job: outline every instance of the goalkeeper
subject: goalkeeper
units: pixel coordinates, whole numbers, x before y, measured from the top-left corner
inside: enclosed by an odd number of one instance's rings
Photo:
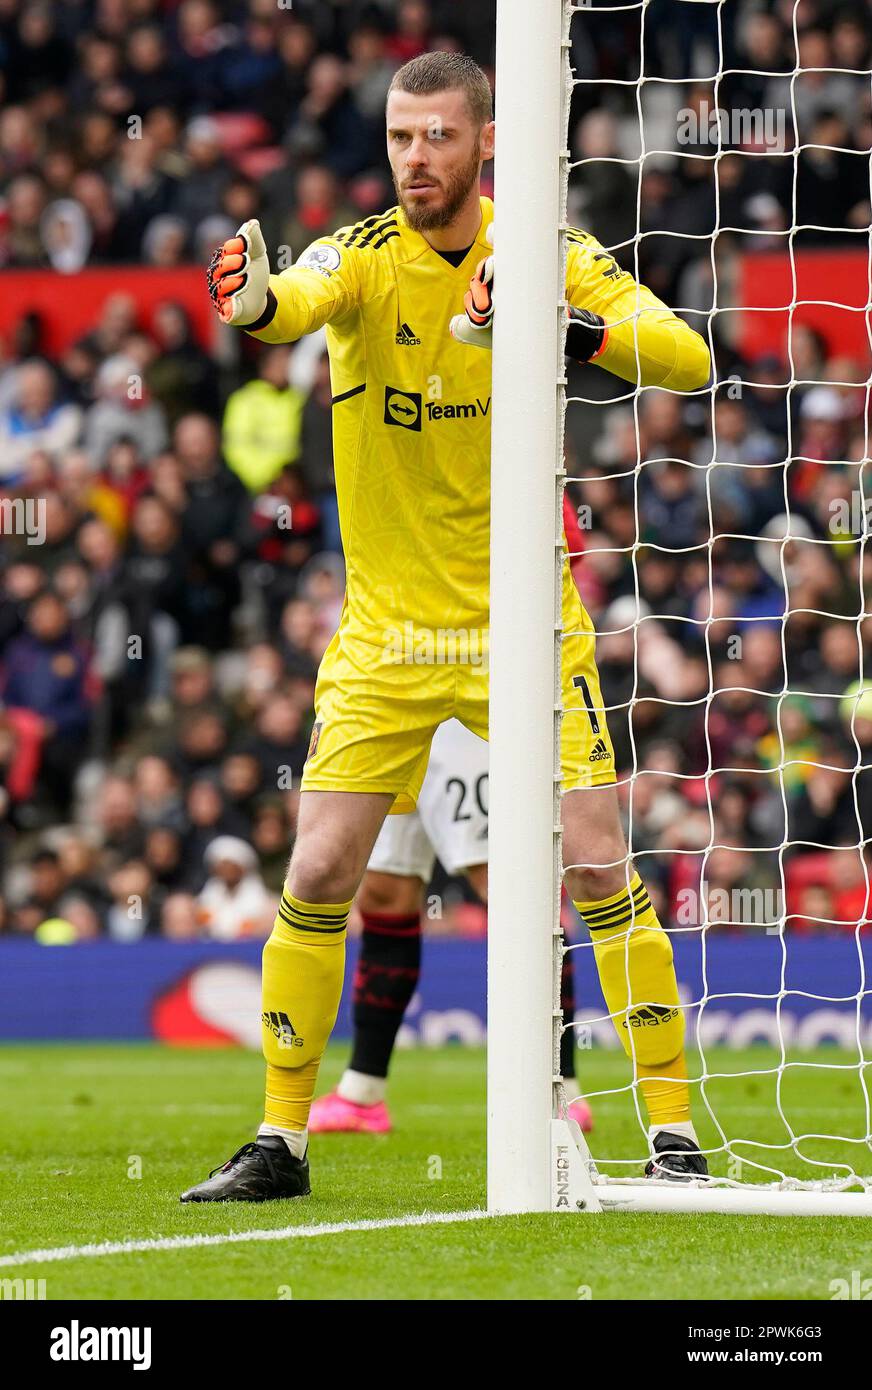
[[[336,485],[348,579],[343,614],[318,672],[313,734],[302,783],[297,837],[273,933],[264,948],[262,1032],[266,1066],[266,1114],[257,1135],[210,1177],[183,1195],[185,1201],[262,1200],[308,1193],[307,1125],[318,1069],[339,1006],[348,913],[385,815],[415,808],[435,728],[452,717],[487,737],[491,358],[462,339],[485,345],[492,310],[493,268],[487,236],[494,205],[480,194],[481,163],[493,157],[494,136],[489,85],[479,66],[460,54],[432,52],[410,61],[395,73],[387,103],[387,144],[399,205],[314,242],[291,268],[272,276],[259,225],[250,221],[212,258],[209,286],[221,317],[267,343],[292,342],[326,324],[331,367]],[[589,619],[564,566],[561,765],[566,886],[591,932],[601,989],[649,1114],[650,1175],[681,1180],[706,1172],[691,1120],[679,1001],[670,943],[628,854],[620,824],[613,751],[604,715]],[[592,236],[570,232],[565,297],[579,312],[569,350],[632,383],[688,392],[707,385],[711,361],[704,341],[618,266]],[[467,326],[448,334],[467,292]]]

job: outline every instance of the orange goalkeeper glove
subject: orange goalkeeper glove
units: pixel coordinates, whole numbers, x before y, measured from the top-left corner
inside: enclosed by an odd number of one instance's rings
[[[491,349],[494,311],[493,285],[494,281],[494,259],[492,254],[479,262],[464,299],[465,313],[452,317],[449,327],[452,337],[465,344]],[[582,363],[593,360],[604,350],[608,339],[608,330],[603,318],[592,311],[569,305],[567,309],[566,355]],[[493,245],[493,225],[487,231],[487,240]]]
[[[213,303],[225,322],[249,329],[264,327],[274,315],[276,306],[275,298],[269,288],[270,265],[259,222],[253,219],[243,224],[236,234],[215,251],[207,271],[207,283]]]
[[[494,258],[490,255],[479,262],[469,284],[469,289],[464,298],[464,313],[454,316],[449,322],[449,331],[456,340],[466,344],[490,349],[492,345]],[[492,222],[486,229],[486,240],[492,247],[494,243],[494,226]]]
[[[464,313],[452,317],[448,330],[457,341],[470,345],[491,348],[494,307],[493,295],[494,259],[491,255],[480,261],[469,283],[469,289],[464,298]]]

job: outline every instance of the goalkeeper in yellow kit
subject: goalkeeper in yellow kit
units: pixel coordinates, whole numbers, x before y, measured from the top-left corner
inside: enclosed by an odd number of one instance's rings
[[[307,1122],[319,1065],[341,998],[347,918],[384,816],[413,808],[426,770],[433,731],[452,716],[487,737],[491,355],[469,345],[489,346],[494,268],[487,236],[494,208],[480,193],[481,164],[493,155],[492,97],[483,71],[468,57],[438,51],[415,59],[397,71],[387,100],[387,142],[399,206],[318,240],[287,271],[272,276],[259,225],[251,221],[215,254],[208,278],[221,317],[268,343],[292,342],[326,324],[331,369],[336,483],[348,590],[340,624],[318,671],[313,735],[302,783],[298,833],[274,929],[263,956],[263,1043],[267,1066],[265,1117],[256,1137],[182,1200],[260,1200],[308,1194]],[[592,626],[565,565],[563,599],[563,834],[567,887],[590,930],[603,994],[649,1112],[650,1175],[678,1179],[706,1173],[691,1121],[679,1002],[670,943],[628,855],[619,820],[614,761],[594,658]],[[688,392],[706,385],[711,367],[705,342],[618,266],[591,235],[570,232],[565,296],[573,309],[566,350],[631,382]]]

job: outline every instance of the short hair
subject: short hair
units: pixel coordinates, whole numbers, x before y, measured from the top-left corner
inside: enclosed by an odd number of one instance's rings
[[[471,58],[466,55],[445,51],[426,52],[411,60],[399,68],[392,79],[390,91],[401,91],[414,95],[427,95],[449,90],[464,91],[473,119],[481,126],[493,120],[493,102],[489,82],[482,68]]]

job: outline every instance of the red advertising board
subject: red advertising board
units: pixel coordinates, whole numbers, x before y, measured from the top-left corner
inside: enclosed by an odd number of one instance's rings
[[[149,330],[156,305],[169,299],[187,309],[196,338],[204,348],[211,349],[222,326],[210,304],[203,270],[198,267],[169,268],[106,267],[85,270],[71,276],[48,270],[7,270],[2,273],[3,294],[0,298],[0,337],[5,338],[24,315],[34,311],[42,317],[45,328],[43,346],[48,356],[56,356],[94,327],[108,298],[119,293],[130,295],[139,307],[139,327]]]
[[[829,356],[846,356],[857,359],[867,375],[870,367],[870,267],[867,252],[850,249],[835,251],[805,251],[794,254],[795,280],[790,257],[782,252],[750,254],[741,258],[738,303],[741,317],[739,345],[744,355],[753,360],[765,354],[774,354],[786,362],[791,305],[793,323],[807,325],[819,332],[826,341]]]

